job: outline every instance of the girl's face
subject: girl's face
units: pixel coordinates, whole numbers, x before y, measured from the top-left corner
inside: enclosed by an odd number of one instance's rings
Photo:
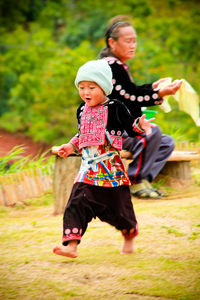
[[[128,60],[134,57],[137,45],[137,38],[136,33],[133,28],[134,27],[128,26],[126,27],[121,27],[119,30],[119,36],[117,40],[115,40],[112,38],[109,39],[109,43],[111,52],[116,56],[124,63]]]
[[[93,107],[104,103],[107,99],[104,92],[100,87],[99,85],[94,82],[90,81],[82,81],[78,84],[79,94],[82,99],[88,106]]]

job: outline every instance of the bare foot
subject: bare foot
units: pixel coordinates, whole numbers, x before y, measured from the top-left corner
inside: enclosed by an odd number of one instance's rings
[[[57,254],[58,255],[64,256],[72,258],[76,258],[78,255],[77,249],[73,249],[70,245],[69,243],[67,246],[57,246],[53,248],[53,253]]]
[[[129,239],[125,239],[124,237],[124,241],[121,252],[119,253],[124,254],[131,254],[133,252],[134,248],[134,238]]]

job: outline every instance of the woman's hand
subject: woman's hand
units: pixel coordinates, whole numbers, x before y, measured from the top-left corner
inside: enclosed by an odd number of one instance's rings
[[[150,135],[152,132],[151,126],[152,127],[156,127],[157,125],[153,123],[150,123],[156,119],[154,118],[152,118],[148,120],[147,118],[146,120],[146,115],[144,114],[140,117],[139,122],[139,126],[145,131],[146,135]]]
[[[174,81],[169,85],[160,89],[159,89],[158,93],[160,98],[164,98],[163,97],[168,95],[172,95],[177,94],[175,93],[179,90],[180,86],[181,88],[182,80],[176,80]]]
[[[162,78],[152,84],[152,86],[154,89],[158,88],[159,84],[160,84],[166,81],[170,80],[171,83],[171,77],[165,77],[167,78]]]
[[[74,151],[73,147],[71,143],[66,143],[68,144],[64,144],[60,146],[57,152],[57,154],[61,157],[66,157],[73,153],[74,153]]]

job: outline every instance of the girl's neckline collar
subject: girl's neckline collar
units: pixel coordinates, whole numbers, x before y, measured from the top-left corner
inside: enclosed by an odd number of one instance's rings
[[[110,99],[106,97],[106,100],[102,103],[95,106],[89,106],[86,102],[85,104],[86,106],[92,108],[96,108],[100,106],[104,106],[106,104],[110,101]]]

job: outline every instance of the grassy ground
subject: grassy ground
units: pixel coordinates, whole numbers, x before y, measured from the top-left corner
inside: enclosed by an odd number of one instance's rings
[[[60,257],[52,253],[52,248],[61,241],[62,221],[62,216],[52,216],[53,208],[53,198],[51,194],[31,201],[29,206],[18,206],[13,208],[0,207],[0,300],[12,299],[35,300],[45,299],[52,300],[80,299],[86,300],[93,299],[134,300],[172,299],[187,300],[200,300],[200,201],[199,196],[200,190],[198,186],[195,193],[186,198],[182,197],[159,200],[139,200],[133,199],[135,209],[139,224],[140,233],[136,240],[134,253],[130,255],[121,255],[120,250],[122,239],[120,233],[110,226],[97,220],[92,221],[79,247],[79,257],[75,259]]]

